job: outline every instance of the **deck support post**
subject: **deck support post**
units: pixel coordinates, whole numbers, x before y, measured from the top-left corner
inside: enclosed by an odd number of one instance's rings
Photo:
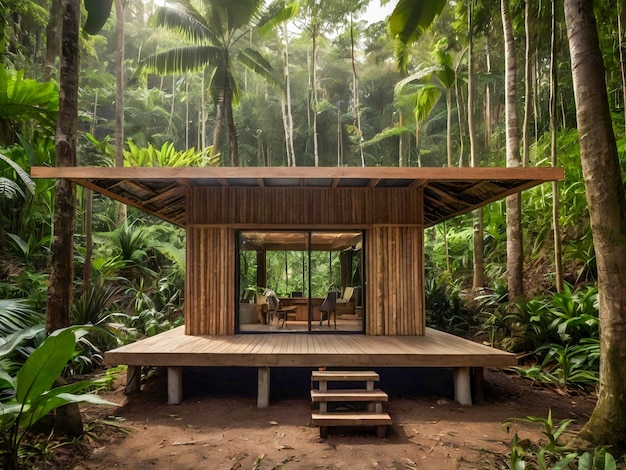
[[[454,396],[455,400],[462,405],[472,405],[470,371],[470,367],[457,367],[453,369],[454,389]]]
[[[125,389],[125,394],[130,394],[135,393],[140,391],[141,366],[131,365],[127,365],[127,377]]]
[[[270,367],[258,367],[258,388],[257,405],[257,409],[264,409],[269,408],[270,390]]]
[[[171,366],[167,368],[167,382],[168,404],[180,404],[182,401],[182,367],[171,367]]]

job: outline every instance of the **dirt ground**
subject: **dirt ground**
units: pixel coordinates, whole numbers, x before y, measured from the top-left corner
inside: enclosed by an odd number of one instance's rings
[[[234,370],[230,378],[220,370],[207,377],[204,371],[186,371],[184,378],[184,402],[179,405],[167,405],[166,400],[166,383],[162,375],[150,378],[139,394],[124,396],[122,380],[105,396],[121,407],[87,407],[84,412],[88,419],[100,418],[115,422],[127,432],[108,426],[99,426],[91,433],[99,437],[80,460],[70,466],[77,470],[97,470],[114,468],[143,469],[487,469],[507,468],[505,458],[514,431],[522,439],[541,440],[540,427],[519,423],[513,424],[508,431],[502,424],[510,418],[532,416],[547,417],[550,408],[555,420],[574,419],[568,430],[574,431],[584,424],[593,409],[596,397],[586,394],[567,395],[556,391],[534,386],[512,373],[499,370],[485,371],[485,401],[471,406],[457,405],[448,394],[452,383],[446,375],[434,389],[421,393],[424,383],[434,381],[420,376],[412,370],[393,370],[396,379],[384,381],[386,370],[381,370],[381,388],[391,393],[386,408],[393,420],[385,439],[378,439],[373,428],[331,428],[328,439],[319,439],[319,429],[310,425],[311,404],[306,396],[310,385],[305,379],[310,370],[290,373],[305,385],[289,388],[289,374],[276,377],[272,368],[272,395],[269,409],[257,410],[255,400],[256,383],[252,374]]]

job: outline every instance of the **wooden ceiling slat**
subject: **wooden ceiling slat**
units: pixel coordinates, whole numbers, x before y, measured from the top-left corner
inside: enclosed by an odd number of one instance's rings
[[[142,205],[151,205],[166,201],[171,198],[180,198],[184,194],[184,190],[180,187],[176,186],[171,188],[166,191],[146,200],[142,201]]]

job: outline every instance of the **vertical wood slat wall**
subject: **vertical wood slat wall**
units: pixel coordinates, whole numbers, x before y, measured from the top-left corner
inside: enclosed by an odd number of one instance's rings
[[[188,194],[186,303],[185,310],[185,333],[192,335],[230,335],[235,333],[235,314],[237,294],[235,290],[236,230],[243,229],[332,228],[337,225],[337,231],[347,227],[365,230],[366,276],[365,296],[366,306],[366,335],[423,335],[425,331],[423,265],[423,194],[421,189],[375,188],[249,188],[206,187],[190,189]]]
[[[366,335],[424,335],[425,329],[423,282],[423,257],[422,252],[423,230],[416,226],[378,226],[370,230],[366,243],[366,277],[367,281],[366,292]]]
[[[185,287],[185,334],[192,335],[232,335],[235,331],[235,296],[234,292],[235,276],[235,230],[227,228],[220,228],[197,226],[187,228],[187,277]]]

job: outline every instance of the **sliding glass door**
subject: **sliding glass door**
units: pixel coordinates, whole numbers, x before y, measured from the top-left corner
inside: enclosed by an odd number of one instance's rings
[[[261,332],[282,333],[305,332],[362,332],[364,327],[364,314],[361,285],[363,261],[363,235],[361,231],[241,231],[238,235],[238,301],[237,324],[239,332]]]

